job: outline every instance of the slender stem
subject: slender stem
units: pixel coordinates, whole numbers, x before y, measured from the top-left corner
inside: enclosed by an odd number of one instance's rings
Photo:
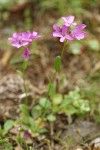
[[[50,84],[48,91],[52,90],[51,89],[51,85],[53,82],[53,81],[55,78],[57,72],[55,72],[53,78],[51,82],[51,80],[48,76],[49,86]],[[42,116],[42,119],[43,121],[47,112],[48,111],[46,107],[47,106],[47,102],[46,100],[45,105]],[[50,98],[48,94],[47,92],[47,97]],[[51,103],[52,105],[53,108],[53,103]]]
[[[51,85],[56,77],[57,73],[57,71],[55,71],[54,75],[51,82],[50,78],[48,78],[49,84],[50,84],[49,91],[51,89]],[[62,59],[65,49],[67,42],[64,42],[64,44],[61,54],[61,59]],[[47,110],[45,109],[42,115],[42,121],[44,119],[46,114]],[[46,100],[45,106],[46,108],[47,102]],[[52,109],[53,107],[53,102],[52,104]]]
[[[18,145],[20,146],[21,150],[22,150],[21,146],[22,148],[22,144],[21,133],[19,129],[18,138]]]
[[[64,44],[61,54],[61,60],[62,58],[65,50],[66,44],[67,46],[67,41],[65,41]]]
[[[47,112],[46,106],[47,104],[47,100],[45,103],[44,111],[43,109],[42,117],[41,117],[42,119],[43,121]],[[49,77],[48,79],[50,86],[48,92],[50,90],[51,86],[51,81]],[[48,94],[47,92],[47,97],[49,97]]]
[[[24,86],[25,98],[25,104],[28,105],[28,96],[26,84],[25,79],[25,72],[23,70],[23,78],[24,82],[23,86]]]

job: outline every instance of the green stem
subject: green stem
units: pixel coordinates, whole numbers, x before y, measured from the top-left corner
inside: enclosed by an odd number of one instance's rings
[[[42,120],[44,120],[45,117],[48,110],[47,110],[46,106],[47,104],[47,100],[45,103],[44,111],[43,109],[42,118],[41,116]],[[52,90],[51,89],[51,86],[55,77],[57,72],[55,72],[53,78],[51,82],[51,80],[48,76],[49,86],[50,84],[49,89],[48,91]],[[48,93],[47,97],[50,98],[48,92],[47,95]],[[53,104],[51,102],[52,106],[53,108]],[[46,109],[45,110],[45,108],[46,108]]]
[[[55,78],[56,78],[57,72],[56,70],[52,79],[52,82],[50,78],[48,78],[49,83],[50,86],[52,84]],[[67,42],[64,42],[64,44],[61,54],[61,59],[62,59],[65,49]],[[44,120],[47,110],[48,109],[45,109],[43,112],[42,116],[42,120]],[[47,102],[46,100],[45,107],[46,107],[47,103]],[[52,104],[52,109],[53,107],[53,102]],[[51,86],[49,88],[50,91]]]
[[[45,109],[47,104],[47,100],[45,103],[45,105],[44,109],[42,113],[42,117],[41,117],[42,119],[43,121],[47,112],[47,109]],[[51,81],[49,77],[48,79],[49,83],[51,85]],[[50,89],[51,86],[49,87],[49,91]],[[48,94],[47,97],[49,97]]]
[[[61,54],[61,60],[62,58],[65,50],[66,44],[67,46],[67,41],[65,41],[64,44]]]
[[[21,147],[22,147],[22,140],[20,131],[19,129],[18,138],[18,145]],[[21,149],[22,149],[23,148],[21,148]]]
[[[24,86],[25,98],[25,104],[28,105],[28,97],[26,84],[25,79],[25,72],[23,70],[23,75],[24,85],[22,86]]]

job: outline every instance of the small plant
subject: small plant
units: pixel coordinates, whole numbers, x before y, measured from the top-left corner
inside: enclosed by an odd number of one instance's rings
[[[4,124],[4,126],[2,128],[0,125],[0,137],[4,137],[9,131],[13,126],[14,125],[14,121],[10,120],[7,120]]]
[[[83,116],[88,112],[90,112],[90,104],[88,100],[81,96],[80,91],[81,90],[77,89],[73,91],[71,91],[66,95],[64,95],[64,99],[60,107],[60,111],[66,114],[70,120],[68,120],[69,122],[70,123],[72,119],[71,118],[72,115],[77,114],[79,116]]]
[[[40,133],[48,132],[48,131],[45,127],[44,122],[51,121],[49,122],[54,122],[56,119],[57,113],[63,113],[71,117],[71,115],[76,114],[80,115],[85,113],[89,111],[90,109],[88,100],[84,100],[81,96],[77,90],[69,92],[68,95],[64,95],[61,93],[57,92],[56,76],[59,72],[61,69],[62,62],[64,53],[66,49],[67,42],[70,40],[72,41],[75,39],[80,40],[85,38],[87,34],[87,33],[82,30],[86,27],[85,23],[78,26],[76,26],[77,24],[74,20],[74,16],[70,16],[68,17],[62,17],[63,23],[60,27],[56,24],[53,25],[54,33],[53,31],[52,36],[55,38],[59,38],[60,42],[64,43],[63,48],[60,55],[55,58],[54,65],[54,73],[53,77],[48,77],[48,88],[47,93],[45,97],[40,98],[36,105],[30,110],[29,111],[28,105],[28,101],[27,88],[25,80],[25,72],[28,66],[28,61],[30,57],[30,51],[28,47],[28,46],[32,41],[41,37],[37,32],[33,32],[27,31],[29,32],[14,33],[12,37],[8,38],[11,42],[12,46],[14,46],[18,48],[24,47],[23,58],[24,58],[22,66],[22,70],[18,71],[23,78],[24,80],[24,90],[26,95],[26,99],[25,104],[21,104],[20,106],[20,110],[21,114],[20,117],[17,122],[21,125],[21,129],[19,133],[19,136],[17,140],[20,145],[22,145],[23,139],[21,142],[21,138],[26,137],[35,136]],[[72,27],[74,28],[72,31]]]
[[[32,134],[31,135],[35,136],[35,134],[44,132],[48,132],[47,131],[44,127],[44,125],[41,119],[42,118],[39,118],[40,113],[39,115],[40,108],[37,106],[33,107],[33,108],[30,112],[29,114],[29,111],[28,106],[24,104],[21,104],[20,106],[21,116],[19,120],[18,121],[18,125],[19,123],[22,127],[22,130],[25,131],[30,131],[28,132]],[[37,114],[36,112],[37,110]]]
[[[39,104],[35,105],[32,110],[33,116],[37,118],[42,117],[42,120],[46,121],[47,120],[51,122],[55,121],[56,119],[57,113],[60,113],[65,114],[69,117],[71,118],[72,115],[77,114],[79,116],[83,116],[88,112],[90,112],[90,104],[88,100],[83,98],[80,93],[80,91],[81,90],[77,89],[73,91],[70,91],[67,95],[63,95],[58,93],[54,93],[51,97],[47,99],[46,97],[42,98],[39,100]]]
[[[37,32],[33,32],[27,31],[28,32],[14,33],[13,36],[8,39],[11,41],[11,45],[18,48],[25,47],[24,49],[23,56],[24,60],[22,66],[22,70],[18,70],[18,73],[23,77],[24,81],[24,85],[22,86],[24,86],[24,90],[26,95],[26,102],[25,102],[27,106],[28,101],[27,96],[27,89],[25,81],[25,70],[27,69],[28,65],[28,60],[30,55],[30,51],[28,47],[28,46],[32,41],[41,37]]]

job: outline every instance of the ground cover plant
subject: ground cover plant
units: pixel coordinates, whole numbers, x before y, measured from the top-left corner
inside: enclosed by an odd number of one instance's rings
[[[2,51],[0,51],[1,55],[1,59],[0,63],[2,63],[0,78],[0,107],[1,113],[0,118],[0,149],[14,150],[36,150],[48,150],[59,149],[64,150],[71,149],[75,149],[76,146],[80,146],[81,149],[99,149],[99,145],[95,147],[96,143],[100,143],[99,140],[97,142],[91,141],[100,137],[99,129],[100,117],[100,104],[99,100],[100,96],[99,91],[100,71],[99,55],[99,43],[97,39],[93,38],[91,40],[91,34],[89,30],[88,21],[80,20],[77,13],[84,12],[86,13],[86,6],[83,8],[78,10],[73,8],[73,12],[70,13],[69,16],[65,15],[65,0],[63,1],[63,5],[57,0],[51,2],[43,1],[44,2],[38,1],[39,5],[35,9],[40,9],[45,8],[40,12],[43,16],[46,12],[56,8],[58,14],[61,14],[60,19],[57,15],[55,20],[51,19],[51,23],[49,24],[50,32],[46,32],[49,30],[46,20],[45,26],[42,32],[42,22],[39,27],[35,26],[33,31],[32,24],[33,19],[29,16],[32,9],[31,2],[26,2],[22,9],[27,6],[29,7],[24,12],[27,19],[23,22],[27,24],[19,29],[20,24],[16,29],[13,26],[8,39],[6,39],[8,47],[11,45],[10,49],[14,50],[7,51],[7,55],[4,55],[4,59],[2,59]],[[71,6],[81,6],[84,2],[80,0],[78,4],[71,1]],[[5,71],[9,61],[11,66],[9,74],[9,66],[7,74]],[[5,43],[1,45],[1,49],[6,47]],[[2,99],[5,104],[3,108]],[[32,2],[35,6],[37,2]],[[93,1],[92,1],[90,6],[92,7]],[[7,34],[7,30],[5,30],[5,34]],[[3,3],[3,7],[6,8],[6,7]],[[39,18],[39,11],[37,14]],[[13,11],[16,11],[15,7]],[[48,48],[46,49],[47,44]]]

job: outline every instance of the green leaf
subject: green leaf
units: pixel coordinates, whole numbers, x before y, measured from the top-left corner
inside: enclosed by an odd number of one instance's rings
[[[83,112],[89,112],[90,110],[90,105],[88,100],[84,100],[83,98],[82,103],[80,107],[80,110]]]
[[[76,113],[77,113],[77,109],[72,106],[70,106],[65,109],[67,110],[64,110],[65,114],[68,115],[72,115]]]
[[[54,63],[54,67],[56,71],[57,72],[58,72],[61,66],[61,57],[59,56],[57,56]]]
[[[56,88],[54,84],[50,83],[49,82],[48,89],[48,94],[49,96],[53,96],[55,94],[56,90]]]
[[[24,60],[23,65],[23,69],[26,70],[28,66],[28,61],[26,60]]]
[[[6,134],[7,134],[8,131],[4,129],[0,129],[0,137],[2,137]]]
[[[51,114],[47,116],[47,119],[51,122],[55,121],[56,120],[56,116],[52,114]]]
[[[58,105],[61,104],[61,103],[63,99],[62,95],[60,94],[55,94],[52,98],[53,103],[54,105]]]
[[[72,103],[76,101],[76,103],[78,99],[79,101],[80,97],[79,91],[75,90],[76,91],[70,91],[68,95],[65,96],[61,106],[61,108],[65,107]]]
[[[47,129],[43,128],[44,129],[40,129],[39,128],[38,133],[47,133],[49,131]]]
[[[27,117],[29,114],[28,110],[28,106],[24,104],[20,104],[19,108],[20,106],[20,111]]]
[[[4,125],[4,130],[8,131],[9,130],[13,127],[14,123],[14,121],[12,120],[7,120]]]
[[[53,113],[59,112],[59,107],[60,109],[59,105],[53,105],[52,110]]]
[[[69,97],[65,99],[64,100],[61,105],[61,108],[65,107],[72,103],[74,100],[73,98]]]
[[[51,105],[50,101],[46,98],[41,98],[39,101],[39,103],[42,107],[46,109],[51,107]]]
[[[37,105],[33,107],[31,112],[34,119],[36,119],[41,116],[42,110],[42,109],[40,105]]]
[[[29,117],[29,122],[31,126],[31,127],[35,127],[35,122],[33,118],[31,117]]]

